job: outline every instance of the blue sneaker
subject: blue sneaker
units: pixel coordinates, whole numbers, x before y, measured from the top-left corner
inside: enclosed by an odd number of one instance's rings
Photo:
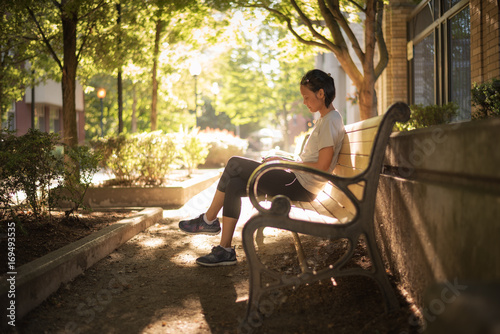
[[[225,250],[222,246],[216,246],[218,247],[213,247],[211,252],[207,255],[200,257],[196,260],[196,263],[203,266],[219,266],[234,265],[237,263],[235,250],[233,248],[229,251]]]
[[[216,235],[220,233],[221,229],[219,220],[217,219],[211,224],[206,223],[203,218],[203,213],[199,217],[189,220],[183,220],[179,222],[179,228],[183,231],[189,234],[201,234]]]

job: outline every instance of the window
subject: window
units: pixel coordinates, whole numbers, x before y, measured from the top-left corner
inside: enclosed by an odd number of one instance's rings
[[[449,29],[449,51],[450,73],[450,100],[456,102],[459,107],[459,119],[465,119],[470,118],[471,92],[470,56],[470,19],[469,8],[466,8],[450,19],[448,23]]]
[[[408,22],[408,39],[410,51],[409,63],[410,91],[409,99],[411,103],[428,105],[433,104],[443,104],[454,101],[459,107],[459,115],[457,119],[470,119],[471,82],[470,67],[470,16],[468,0],[426,0],[421,3],[412,14]]]
[[[419,43],[414,46],[414,71],[413,75],[415,84],[413,85],[414,91],[413,93],[415,98],[413,103],[427,105],[434,104],[435,93],[434,84],[435,79],[434,72],[434,60],[435,56],[434,45],[434,35],[430,34]]]
[[[60,112],[59,108],[51,107],[50,106],[49,117],[49,132],[53,132],[58,133],[60,132]]]
[[[36,106],[35,109],[35,120],[34,124],[36,130],[37,129],[43,132],[46,132],[46,125],[45,108],[42,104],[41,106]]]

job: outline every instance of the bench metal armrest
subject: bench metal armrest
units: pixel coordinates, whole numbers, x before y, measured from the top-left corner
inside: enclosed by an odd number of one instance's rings
[[[281,170],[302,171],[323,177],[327,181],[332,183],[348,196],[357,208],[359,201],[347,186],[357,183],[364,179],[364,172],[350,178],[340,177],[300,163],[279,160],[277,161],[270,161],[263,164],[256,169],[251,175],[247,184],[247,193],[252,204],[261,214],[271,214],[282,213],[283,209],[281,209],[274,207],[274,202],[270,209],[267,209],[260,205],[257,192],[258,183],[261,177],[267,172],[271,170]]]

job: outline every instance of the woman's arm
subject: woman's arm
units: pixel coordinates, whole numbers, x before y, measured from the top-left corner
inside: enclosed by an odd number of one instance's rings
[[[330,147],[325,147],[320,150],[319,152],[318,161],[314,162],[297,162],[311,167],[319,169],[326,172],[328,171],[330,165],[333,158],[334,152],[333,146],[328,146]],[[271,161],[276,160],[286,160],[280,157],[268,157],[263,160],[263,162]]]
[[[333,158],[334,154],[334,150],[333,146],[323,147],[319,152],[318,161],[314,162],[301,162],[305,165],[322,170],[323,171],[327,172],[329,168]]]

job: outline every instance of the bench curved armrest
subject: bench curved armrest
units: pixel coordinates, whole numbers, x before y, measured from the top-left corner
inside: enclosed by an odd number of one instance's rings
[[[341,190],[355,203],[357,200],[348,187],[348,185],[358,182],[363,179],[363,173],[350,178],[340,177],[300,163],[278,160],[280,161],[270,161],[263,164],[256,169],[251,175],[247,184],[247,193],[252,204],[260,213],[269,213],[273,212],[272,209],[267,209],[261,206],[257,197],[258,197],[257,191],[258,183],[263,174],[271,170],[279,170],[302,171],[323,177],[327,181],[331,182]]]

